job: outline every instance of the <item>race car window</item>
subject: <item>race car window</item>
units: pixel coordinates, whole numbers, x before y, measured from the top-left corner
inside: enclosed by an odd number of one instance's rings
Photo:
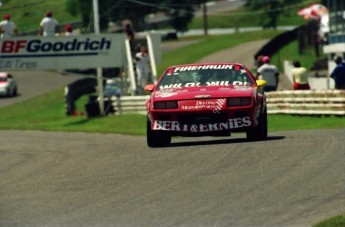
[[[199,66],[193,66],[170,68],[168,69],[161,79],[157,87],[158,90],[173,88],[177,88],[199,86],[221,86],[244,85],[253,85],[253,79],[242,66],[238,65],[201,65]]]

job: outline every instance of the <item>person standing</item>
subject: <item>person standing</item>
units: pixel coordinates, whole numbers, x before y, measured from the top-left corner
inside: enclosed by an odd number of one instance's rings
[[[148,64],[149,60],[148,51],[146,47],[141,47],[140,52],[136,53],[135,56],[136,63],[137,81],[138,85],[142,88],[144,88],[147,83],[148,79]]]
[[[335,88],[338,89],[345,89],[345,63],[343,62],[343,58],[344,57],[336,55],[338,56],[335,56],[334,60],[337,65],[332,72],[330,76],[330,77],[334,79],[335,83]]]
[[[296,90],[309,90],[310,88],[308,80],[308,72],[306,68],[301,66],[301,65],[300,61],[296,60],[292,62],[294,67],[291,71],[293,80],[293,89]]]
[[[67,36],[72,36],[73,34],[73,29],[71,24],[66,24],[65,27],[65,31],[64,35]]]
[[[1,38],[6,38],[10,37],[14,35],[18,35],[18,31],[16,25],[13,21],[10,20],[10,14],[4,14],[3,18],[4,20],[0,22],[1,36]]]
[[[274,65],[270,63],[270,57],[268,56],[264,56],[262,59],[263,64],[257,69],[257,73],[256,77],[257,79],[261,79],[266,81],[266,85],[264,87],[264,91],[268,91],[266,92],[272,91],[276,91],[278,87],[279,79],[279,73],[278,68]]]
[[[47,11],[44,18],[41,20],[39,30],[39,35],[44,36],[53,36],[58,33],[60,33],[59,25],[58,21],[54,18],[52,13],[51,11]]]

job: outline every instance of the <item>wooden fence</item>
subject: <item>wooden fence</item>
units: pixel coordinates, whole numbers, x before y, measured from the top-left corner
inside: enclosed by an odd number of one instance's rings
[[[279,114],[314,115],[345,115],[345,90],[317,90],[297,91],[288,90],[284,91],[267,92],[267,106],[268,114]],[[145,114],[146,110],[145,101],[150,97],[147,95],[145,96],[134,96],[112,97],[112,105],[116,114],[125,114],[136,113]]]

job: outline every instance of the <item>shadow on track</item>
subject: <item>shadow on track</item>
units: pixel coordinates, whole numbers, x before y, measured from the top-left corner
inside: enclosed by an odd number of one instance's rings
[[[248,140],[245,138],[224,139],[219,139],[200,141],[193,141],[179,142],[171,143],[169,147],[191,146],[208,145],[231,144],[242,143],[246,143],[265,142],[278,140],[282,140],[285,139],[285,136],[269,136],[266,140],[256,141],[252,141]],[[194,137],[190,137],[191,139]]]

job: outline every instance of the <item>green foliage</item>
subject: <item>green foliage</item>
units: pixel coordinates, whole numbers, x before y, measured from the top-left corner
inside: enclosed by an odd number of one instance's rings
[[[1,8],[1,13],[3,14],[7,13],[11,14],[11,18],[16,24],[20,33],[33,31],[37,31],[39,27],[39,23],[44,16],[45,12],[49,10],[53,12],[53,15],[61,24],[80,20],[78,16],[74,16],[66,12],[65,3],[66,0],[45,0],[47,1],[35,0],[26,1],[20,0],[12,0],[8,1],[1,1],[3,4]]]
[[[345,226],[345,213],[344,215],[340,215],[329,219],[319,223],[315,225],[312,226],[315,227],[341,227]]]
[[[258,18],[260,23],[264,28],[268,28],[268,27],[276,29],[279,17],[284,14],[286,10],[289,10],[289,6],[292,5],[303,2],[303,0],[290,0],[264,1],[250,0],[246,0],[246,7],[251,10],[254,11],[260,10],[262,12]]]

